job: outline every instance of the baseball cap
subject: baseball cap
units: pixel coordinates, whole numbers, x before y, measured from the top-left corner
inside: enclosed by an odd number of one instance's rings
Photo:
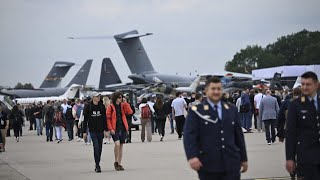
[[[91,92],[90,96],[91,98],[96,97],[101,95],[101,94],[95,91]]]

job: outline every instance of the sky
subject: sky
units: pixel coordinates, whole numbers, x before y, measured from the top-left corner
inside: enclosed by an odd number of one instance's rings
[[[137,1],[129,0],[24,0],[0,0],[0,60],[1,64],[0,77],[0,86],[13,86],[19,82],[26,83],[32,83],[35,87],[39,87],[55,61],[68,61],[76,63],[69,72],[60,85],[65,86],[72,78],[87,59],[94,59],[87,84],[97,87],[100,77],[101,62],[104,57],[110,57],[123,82],[131,82],[126,76],[130,75],[130,71],[114,39],[86,40],[70,40],[66,37],[75,36],[111,36],[136,29],[141,33],[154,33],[153,35],[141,38],[144,47],[156,71],[164,73],[185,75],[201,73],[208,73],[212,74],[224,71],[224,66],[227,61],[232,59],[236,52],[248,45],[253,45],[257,44],[263,46],[276,41],[278,37],[294,33],[306,29],[312,31],[320,31],[320,0],[141,0]]]

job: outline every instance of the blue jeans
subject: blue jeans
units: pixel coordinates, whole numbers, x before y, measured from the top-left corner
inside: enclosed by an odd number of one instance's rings
[[[172,112],[170,115],[169,113],[170,124],[171,130],[173,133],[175,129],[174,125],[174,121],[172,116]]]
[[[47,122],[45,126],[46,126],[46,132],[47,140],[50,141],[48,140],[52,141],[53,135],[53,127],[51,122]]]
[[[104,134],[103,132],[90,132],[90,134],[93,144],[94,152],[94,156],[96,167],[100,167],[100,163],[101,157],[102,149]]]
[[[73,129],[74,127],[74,121],[72,120],[67,120],[67,125],[66,123],[67,127],[68,136],[69,140],[75,139],[74,138],[73,136],[75,135],[73,135],[74,133]]]
[[[36,125],[37,133],[39,136],[42,132],[41,131],[41,119],[36,118]]]
[[[244,129],[249,130],[251,129],[252,125],[252,116],[251,112],[247,112],[249,113],[240,113],[241,124]]]

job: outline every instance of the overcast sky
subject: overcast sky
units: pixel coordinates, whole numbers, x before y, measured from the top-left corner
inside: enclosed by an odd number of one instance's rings
[[[223,71],[226,61],[231,60],[235,53],[248,45],[258,44],[263,46],[275,41],[278,37],[306,29],[311,31],[320,30],[320,0],[314,0],[164,0],[142,0],[138,1],[126,0],[21,0],[0,0],[0,60],[1,64],[0,77],[0,85],[12,86],[19,82],[25,83],[30,82],[38,88],[55,61],[71,61],[77,64],[69,72],[63,81],[62,86],[66,85],[86,59],[94,59],[87,85],[98,86],[101,63],[104,57],[111,57],[123,81],[130,82],[126,77],[131,73],[117,45],[115,40],[69,40],[65,37],[74,36],[90,36],[113,35],[136,29],[142,33],[151,32],[155,35],[142,38],[142,42],[155,68],[158,72],[187,75],[191,72],[212,73]]]

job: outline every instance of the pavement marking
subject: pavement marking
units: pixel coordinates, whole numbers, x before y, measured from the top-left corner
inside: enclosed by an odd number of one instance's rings
[[[16,180],[31,180],[25,176],[10,165],[1,159],[0,160],[0,179],[5,178],[5,179]]]

